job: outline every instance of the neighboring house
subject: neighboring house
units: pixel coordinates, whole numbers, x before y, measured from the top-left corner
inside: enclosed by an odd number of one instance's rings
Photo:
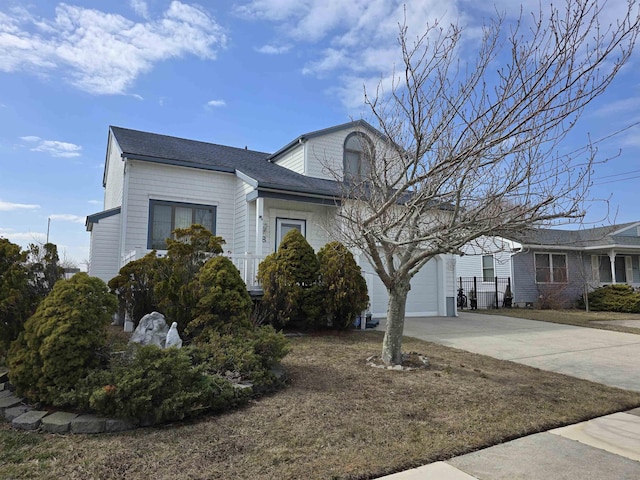
[[[276,249],[284,235],[291,229],[299,229],[316,251],[331,240],[325,227],[335,220],[335,212],[341,196],[341,171],[346,179],[366,172],[361,141],[376,144],[384,141],[380,133],[364,121],[356,121],[302,135],[272,154],[110,126],[103,180],[105,210],[87,217],[86,227],[91,233],[89,274],[107,281],[116,275],[120,267],[154,249],[165,254],[165,241],[173,229],[199,223],[226,240],[225,250],[241,272],[249,288],[259,288],[255,280],[257,264]],[[451,255],[441,255],[428,262],[413,279],[407,305],[407,316],[454,315],[452,305],[455,294],[454,269]],[[354,252],[368,283],[372,315],[379,317],[386,315],[387,301],[386,289],[364,257]]]
[[[524,233],[517,240],[522,244],[522,249],[512,257],[514,277],[514,299],[518,304],[531,303],[537,305],[546,303],[550,306],[568,306],[582,295],[584,290],[615,283],[628,284],[636,288],[640,287],[640,221],[623,224],[577,230],[541,229],[532,229]]]
[[[475,296],[478,308],[494,308],[497,304],[498,308],[503,304],[505,292],[509,284],[513,292],[513,276],[511,256],[522,247],[516,242],[498,237],[481,237],[461,248],[463,254],[456,259],[456,284],[458,288],[463,288],[463,292],[469,299]],[[469,301],[467,306],[471,306]]]
[[[495,238],[485,242],[481,247],[469,246],[467,254],[457,260],[457,277],[490,276],[492,259],[496,276],[509,275],[511,279],[514,304],[520,306],[570,306],[588,289],[615,283],[629,284],[635,288],[640,288],[640,221],[624,224],[576,230],[568,230],[535,228],[514,236],[512,240]]]

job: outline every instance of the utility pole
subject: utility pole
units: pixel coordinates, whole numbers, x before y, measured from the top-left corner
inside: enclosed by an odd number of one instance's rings
[[[51,220],[49,216],[48,219],[48,224],[47,229],[46,242],[48,245],[49,241],[50,223]]]

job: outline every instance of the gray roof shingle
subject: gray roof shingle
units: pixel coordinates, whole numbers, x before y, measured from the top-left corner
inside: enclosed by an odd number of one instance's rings
[[[279,190],[300,194],[311,194],[323,196],[337,196],[340,192],[339,184],[335,181],[305,176],[268,161],[268,153],[175,137],[112,126],[110,129],[123,152],[123,156],[127,158],[216,171],[234,173],[238,170],[258,182],[258,188]]]
[[[564,230],[554,229],[534,228],[524,231],[519,235],[514,235],[513,239],[525,245],[554,246],[563,246],[569,248],[603,247],[616,245],[635,246],[640,247],[640,237],[636,236],[611,235],[616,232],[637,224],[639,222],[631,222],[622,224],[576,230]]]

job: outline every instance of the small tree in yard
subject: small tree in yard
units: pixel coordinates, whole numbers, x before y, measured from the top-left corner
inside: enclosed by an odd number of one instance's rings
[[[294,229],[287,233],[283,239],[276,253],[270,255],[259,265],[258,278],[264,289],[264,294],[262,302],[272,324],[281,327],[290,322],[307,327],[314,327],[321,317],[322,309],[322,303],[319,293],[318,283],[319,277],[319,266],[318,259],[313,249],[299,231]]]
[[[333,328],[346,329],[352,326],[356,317],[364,311],[369,301],[366,282],[351,252],[342,244],[338,242],[331,242],[322,247],[318,253],[318,258],[320,266],[320,284],[321,294],[327,320]]]
[[[363,169],[345,181],[335,236],[351,247],[359,248],[366,256],[388,290],[389,300],[382,358],[386,364],[400,364],[405,309],[412,278],[434,255],[459,252],[462,246],[483,235],[512,237],[512,233],[557,219],[583,218],[595,150],[589,146],[577,154],[559,156],[556,150],[588,104],[608,87],[629,57],[639,31],[640,21],[636,5],[631,1],[617,24],[601,25],[602,8],[593,0],[570,0],[561,8],[551,4],[548,13],[539,12],[525,28],[528,18],[524,16],[515,25],[505,25],[501,16],[484,26],[470,65],[461,65],[459,53],[470,51],[458,26],[428,25],[423,35],[413,38],[402,25],[398,39],[403,62],[389,92],[365,93],[365,102],[385,140],[376,145],[362,140]]]

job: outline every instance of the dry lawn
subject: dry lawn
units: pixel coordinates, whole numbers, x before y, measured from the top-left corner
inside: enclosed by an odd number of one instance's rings
[[[382,338],[380,332],[355,332],[292,338],[293,351],[283,362],[291,377],[291,384],[282,391],[254,401],[243,409],[186,423],[108,435],[54,435],[17,432],[0,423],[0,478],[90,479],[330,479],[337,478],[368,479],[461,454],[531,433],[613,412],[640,406],[640,393],[633,393],[421,341],[406,339],[405,350],[426,353],[432,361],[430,369],[406,372],[379,370],[366,366],[365,358],[379,351]]]
[[[629,333],[640,334],[640,327],[637,328],[628,326],[611,324],[601,324],[596,322],[609,321],[616,321],[635,320],[640,321],[640,314],[612,312],[587,312],[580,310],[539,310],[519,308],[504,308],[493,310],[477,310],[473,313],[481,313],[501,315],[526,319],[594,328]]]

